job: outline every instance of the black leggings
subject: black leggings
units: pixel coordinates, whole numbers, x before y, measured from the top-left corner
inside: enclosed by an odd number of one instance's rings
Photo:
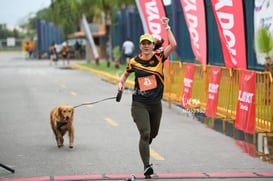
[[[149,143],[154,138],[157,136],[160,125],[160,122],[162,114],[162,106],[160,101],[155,103],[148,103],[133,101],[132,104],[131,109],[131,113],[135,123],[136,123],[138,129],[140,134],[139,149],[140,155],[144,165],[145,166],[149,165],[150,156]]]

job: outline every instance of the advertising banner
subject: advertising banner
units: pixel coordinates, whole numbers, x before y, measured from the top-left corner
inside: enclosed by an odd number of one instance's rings
[[[255,40],[255,44],[257,63],[260,64],[265,65],[265,61],[266,53],[261,53],[263,52],[259,51],[257,40],[259,38],[258,36],[258,32],[261,27],[266,27],[266,28],[272,36],[273,34],[273,0],[255,0],[254,19],[254,26]],[[273,48],[269,53],[270,54],[272,58],[273,52]]]
[[[243,9],[242,0],[211,0],[211,2],[217,25],[223,52],[224,60],[226,67],[231,68],[240,68],[244,69],[247,67],[246,60],[245,36],[244,26],[244,22]]]
[[[240,71],[239,86],[239,90],[237,106],[236,115],[235,126],[236,128],[248,133],[252,134],[254,133],[255,125],[255,97],[256,77],[256,73],[252,71],[242,70]]]
[[[207,45],[206,38],[206,25],[205,16],[204,1],[202,0],[197,0],[199,1],[193,0],[180,0],[183,9],[184,15],[186,21],[190,36],[191,40],[192,49],[195,56],[203,65],[206,65],[207,61],[207,50],[206,43]]]
[[[148,33],[153,35],[155,39],[159,39],[163,38],[165,40],[163,46],[164,49],[168,44],[168,38],[167,33],[164,27],[163,27],[160,19],[164,16],[165,17],[166,15],[164,7],[162,0],[136,0],[136,4],[140,15],[143,26],[144,32],[147,33]]]
[[[183,88],[183,92],[181,98],[181,106],[185,108],[188,108],[189,106],[189,102],[191,97],[192,87],[193,79],[194,77],[195,65],[190,63],[187,63],[186,66],[185,74],[184,76],[184,80],[183,84],[184,84]]]
[[[206,116],[213,117],[217,116],[216,115],[217,106],[218,102],[219,89],[220,85],[221,71],[221,67],[215,66],[211,66],[210,71],[210,80],[208,90],[208,95],[206,111]]]

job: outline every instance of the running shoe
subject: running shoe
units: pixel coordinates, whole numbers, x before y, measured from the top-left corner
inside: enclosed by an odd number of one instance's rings
[[[145,178],[151,178],[150,174],[151,176],[154,172],[152,166],[152,164],[145,166],[144,169],[144,174]]]

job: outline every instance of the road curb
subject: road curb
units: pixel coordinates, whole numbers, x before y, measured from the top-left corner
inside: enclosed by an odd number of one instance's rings
[[[112,75],[108,73],[101,71],[96,70],[88,67],[85,67],[85,66],[73,63],[72,65],[71,63],[71,68],[76,69],[78,69],[90,72],[99,76],[104,80],[114,84],[117,84],[119,81],[120,77]],[[132,89],[134,88],[134,82],[129,80],[128,79],[125,83],[125,88]]]

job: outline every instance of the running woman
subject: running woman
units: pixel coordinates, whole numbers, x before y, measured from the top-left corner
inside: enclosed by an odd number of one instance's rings
[[[163,66],[164,62],[173,51],[177,44],[174,36],[168,24],[169,20],[167,17],[162,17],[161,20],[163,26],[167,32],[169,44],[163,51],[159,51],[159,53],[154,52],[155,44],[154,37],[149,34],[145,34],[140,36],[139,45],[141,52],[138,56],[131,58],[124,73],[122,75],[118,84],[118,90],[124,90],[124,84],[131,73],[135,72],[135,84],[134,91],[132,96],[131,113],[133,119],[138,129],[140,136],[139,144],[139,148],[140,156],[144,165],[144,174],[145,178],[151,178],[151,176],[154,172],[151,164],[150,163],[150,145],[152,141],[157,135],[159,130],[162,112],[162,108],[161,101],[163,95],[164,83]]]

